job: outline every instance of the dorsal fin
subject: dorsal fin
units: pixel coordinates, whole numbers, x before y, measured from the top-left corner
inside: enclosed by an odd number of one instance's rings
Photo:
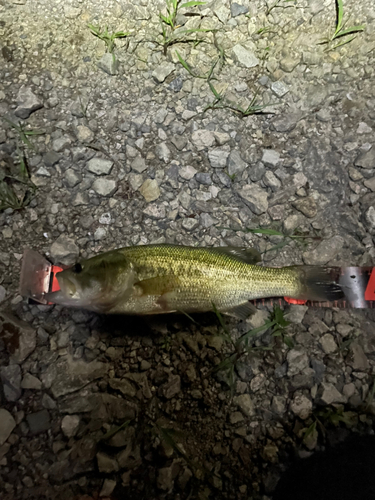
[[[255,248],[243,247],[235,247],[230,246],[226,247],[217,247],[212,249],[212,251],[226,255],[248,264],[255,264],[261,261],[261,255]]]

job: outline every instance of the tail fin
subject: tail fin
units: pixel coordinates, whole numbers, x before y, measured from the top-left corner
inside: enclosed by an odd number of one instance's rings
[[[301,285],[301,293],[296,299],[319,301],[335,301],[344,297],[344,293],[341,286],[338,283],[339,278],[342,270],[338,267],[301,266],[296,266],[300,273]]]

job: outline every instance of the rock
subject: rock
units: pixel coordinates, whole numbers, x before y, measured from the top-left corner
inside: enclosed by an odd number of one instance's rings
[[[6,294],[6,290],[1,284],[0,286],[0,303],[1,303],[5,300],[7,293]],[[0,332],[0,338],[2,337]]]
[[[302,213],[304,215],[309,218],[312,218],[316,216],[317,212],[317,208],[315,200],[311,197],[305,197],[307,198],[303,198],[299,199],[292,203],[292,206]]]
[[[375,208],[374,206],[370,206],[368,210],[366,211],[365,215],[366,221],[371,229],[375,229]]]
[[[110,387],[115,390],[119,391],[126,396],[133,397],[135,396],[137,391],[136,390],[133,384],[128,380],[124,378],[123,379],[111,378],[109,382]]]
[[[202,129],[200,129],[193,132],[191,140],[198,151],[200,151],[213,146],[215,143],[215,137],[214,133],[208,130]]]
[[[268,170],[264,175],[263,177],[263,181],[266,186],[271,188],[273,191],[277,191],[281,187],[281,183],[279,179],[275,176],[273,172]]]
[[[294,59],[290,57],[286,57],[280,60],[280,67],[283,71],[288,73],[292,72],[299,63],[299,59]]]
[[[179,92],[182,89],[183,85],[183,81],[181,77],[177,77],[169,84],[169,88],[175,92]]]
[[[115,180],[101,178],[95,180],[92,186],[92,188],[95,192],[101,196],[106,197],[113,195],[117,189],[117,185]]]
[[[131,166],[132,170],[137,171],[135,172],[141,173],[147,169],[148,167],[145,161],[141,156],[138,156],[132,161]]]
[[[16,423],[12,415],[6,410],[2,408],[0,408],[0,447],[5,443],[15,427],[16,427]]]
[[[362,371],[367,371],[370,367],[369,362],[361,346],[357,342],[353,342],[350,346],[349,353],[346,360],[347,364],[355,370]]]
[[[117,59],[114,55],[113,53],[105,53],[98,62],[97,65],[99,68],[109,75],[115,75],[117,72],[119,64]]]
[[[112,494],[117,484],[116,480],[114,480],[106,478],[104,481],[102,488],[99,494],[99,497],[111,497]]]
[[[68,237],[64,235],[60,235],[56,241],[51,245],[50,253],[53,260],[64,265],[69,265],[75,262],[79,255],[79,249],[73,240]]]
[[[323,265],[328,263],[335,258],[337,254],[341,251],[344,245],[344,241],[341,237],[336,235],[328,240],[324,240],[313,250],[304,252],[303,257],[304,263],[310,265]]]
[[[236,404],[246,417],[247,417],[251,416],[255,414],[254,404],[249,394],[245,393],[234,397],[233,400],[235,404]]]
[[[356,131],[357,134],[362,135],[360,134],[365,134],[372,133],[373,131],[371,127],[369,126],[364,122],[360,122]]]
[[[229,155],[229,151],[220,148],[216,148],[210,151],[209,150],[208,156],[210,163],[210,165],[214,168],[225,168],[227,163],[227,159]]]
[[[285,319],[290,322],[296,324],[301,324],[306,313],[308,309],[308,306],[300,305],[292,305],[294,304],[290,305],[286,314],[285,315]]]
[[[21,370],[19,364],[13,364],[6,367],[1,367],[0,372],[1,380],[3,385],[3,389],[4,395],[7,401],[17,401],[20,397],[22,393],[21,388]]]
[[[200,216],[200,222],[201,226],[205,228],[209,228],[214,225],[218,224],[220,222],[219,219],[216,218],[207,213],[202,213]]]
[[[181,224],[183,229],[184,229],[189,232],[194,230],[199,226],[199,222],[197,219],[193,218],[184,218]]]
[[[87,169],[91,172],[97,175],[105,175],[110,174],[111,171],[113,166],[113,162],[109,160],[105,159],[97,158],[91,158],[87,163]]]
[[[271,89],[277,97],[281,97],[280,98],[287,94],[289,92],[289,88],[288,87],[284,82],[280,81],[276,81],[271,84]]]
[[[296,392],[292,401],[290,405],[290,409],[295,415],[305,421],[310,415],[312,411],[312,404],[311,400],[306,397],[303,393]]]
[[[47,167],[51,167],[57,163],[60,159],[60,155],[59,155],[54,151],[49,151],[51,152],[47,152],[43,157],[43,160],[45,164]]]
[[[53,140],[52,144],[52,148],[54,152],[61,152],[66,148],[70,146],[71,142],[70,138],[65,136],[63,136]]]
[[[282,396],[273,396],[271,404],[271,408],[275,413],[279,415],[283,415],[286,411],[286,398]]]
[[[179,176],[183,179],[188,180],[192,179],[197,173],[197,170],[193,167],[188,165],[188,166],[181,167],[178,172]]]
[[[249,10],[246,6],[238,4],[239,3],[233,2],[230,7],[232,17],[236,17],[243,14],[245,14],[250,11]]]
[[[173,465],[170,465],[172,466],[162,468],[158,470],[157,481],[157,487],[162,490],[167,491],[171,490],[173,486]]]
[[[321,398],[322,403],[329,405],[335,403],[346,403],[347,401],[345,396],[340,393],[332,383],[322,383],[321,386],[322,393]]]
[[[238,193],[244,201],[246,205],[248,205],[252,212],[258,215],[266,212],[268,208],[268,196],[267,192],[262,189],[258,186],[253,184],[251,185],[248,184],[243,187]]]
[[[45,409],[40,411],[26,415],[26,419],[30,429],[30,433],[33,435],[39,434],[46,431],[50,429],[50,416],[48,411]]]
[[[43,107],[42,103],[37,96],[33,93],[31,89],[24,86],[22,86],[19,91],[17,97],[17,107],[15,111],[16,116],[22,119],[27,119],[35,111]]]
[[[166,209],[164,205],[162,204],[155,203],[151,203],[143,210],[143,214],[144,214],[149,217],[155,219],[165,219],[166,215]]]
[[[152,77],[154,78],[157,83],[163,83],[169,74],[171,74],[174,69],[174,65],[170,63],[164,63],[157,66],[157,67],[152,73]]]
[[[373,177],[369,179],[364,181],[364,183],[365,187],[369,188],[371,191],[375,192],[375,177]]]
[[[31,373],[26,373],[23,378],[21,384],[21,388],[24,389],[28,389],[39,390],[42,388],[42,384],[40,380],[36,377],[30,374]]]
[[[266,165],[272,166],[277,166],[277,165],[280,161],[280,155],[277,151],[270,149],[264,149],[261,161]]]
[[[154,201],[159,198],[160,194],[160,190],[157,181],[154,179],[146,179],[146,181],[144,182],[139,190],[142,195],[148,203]]]
[[[105,364],[97,361],[91,361],[89,364],[82,360],[75,360],[70,354],[63,358],[59,358],[56,362],[48,366],[47,370],[41,374],[41,378],[42,382],[47,389],[51,388],[52,394],[55,398],[77,391],[94,380],[102,377],[106,374],[107,368]]]
[[[204,185],[208,185],[208,186],[212,185],[212,181],[211,174],[201,172],[203,173],[197,173],[195,176],[196,181],[200,184]]]
[[[228,174],[231,176],[235,175],[236,176],[240,175],[247,168],[247,164],[242,158],[238,150],[232,150],[229,155],[228,160]]]
[[[158,144],[155,149],[157,157],[165,163],[168,163],[170,159],[171,155],[171,151],[170,150],[165,142],[161,142],[163,143]]]
[[[77,415],[67,415],[62,419],[61,426],[62,432],[63,432],[65,436],[69,438],[74,437],[78,429],[80,422],[80,417]]]
[[[276,117],[272,122],[272,127],[278,132],[289,132],[294,129],[299,120],[303,117],[300,113],[286,113]]]
[[[108,474],[119,471],[119,466],[116,459],[113,458],[104,453],[100,452],[96,455],[98,466],[99,472],[100,472]]]
[[[163,396],[167,399],[171,399],[179,393],[181,389],[181,380],[179,375],[171,375],[168,381],[161,387]]]
[[[308,356],[305,352],[298,349],[292,349],[288,352],[287,357],[288,368],[287,375],[291,377],[302,372],[309,367],[309,360]]]
[[[264,324],[268,319],[269,315],[268,311],[259,309],[257,309],[255,313],[250,316],[246,321],[246,323],[251,329],[258,328],[264,325]],[[259,334],[259,336],[263,334],[265,330],[264,331]]]
[[[246,49],[241,45],[237,44],[232,49],[235,57],[239,64],[247,68],[251,68],[256,66],[259,64],[259,60],[255,55],[254,53]]]
[[[354,165],[360,167],[364,169],[374,169],[375,167],[375,147],[373,146],[367,151],[363,152],[359,154],[354,162]]]
[[[320,344],[323,350],[326,354],[331,354],[337,351],[338,347],[335,341],[333,336],[331,334],[327,333],[328,334],[323,335],[320,340]]]
[[[0,338],[4,343],[5,347],[11,356],[13,361],[16,363],[23,363],[30,354],[35,350],[36,344],[36,331],[25,322],[20,320],[9,313],[4,312],[0,312]]]
[[[94,133],[87,127],[83,125],[78,125],[77,128],[77,137],[78,141],[82,142],[91,143],[94,139]]]

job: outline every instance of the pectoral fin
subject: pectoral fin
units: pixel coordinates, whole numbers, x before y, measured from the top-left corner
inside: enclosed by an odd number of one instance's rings
[[[169,305],[169,303],[174,301],[178,292],[180,284],[179,278],[173,275],[169,275],[167,276],[157,277],[144,280],[138,282],[134,285],[139,295],[139,297],[154,296],[156,302],[165,312],[172,311],[172,309]]]

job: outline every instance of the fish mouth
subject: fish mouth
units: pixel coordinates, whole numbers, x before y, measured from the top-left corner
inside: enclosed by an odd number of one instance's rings
[[[72,280],[65,276],[63,276],[63,272],[56,274],[56,278],[58,282],[60,290],[53,292],[45,294],[45,298],[50,302],[56,304],[67,306],[81,305],[81,302],[77,296],[77,289],[76,285]]]

